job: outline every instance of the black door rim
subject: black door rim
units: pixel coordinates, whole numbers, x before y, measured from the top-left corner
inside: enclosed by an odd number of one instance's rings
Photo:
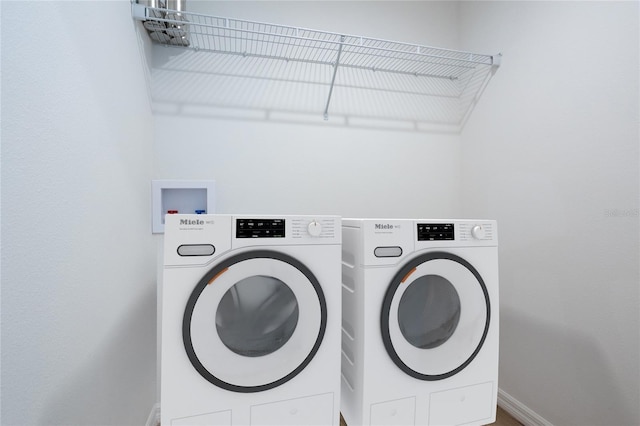
[[[324,293],[319,282],[313,273],[302,263],[296,259],[281,252],[266,250],[255,250],[242,253],[228,258],[212,267],[202,278],[195,287],[190,296],[186,306],[183,318],[182,330],[183,342],[187,355],[193,366],[201,376],[214,385],[227,390],[242,393],[250,393],[259,392],[275,388],[289,381],[305,369],[314,357],[319,349],[326,331],[327,315],[327,308]],[[251,259],[273,259],[287,263],[302,272],[313,286],[320,304],[321,320],[316,340],[310,352],[298,366],[284,377],[269,383],[253,386],[241,386],[222,380],[207,370],[200,361],[193,347],[190,323],[197,300],[211,280],[226,269],[236,264]]]
[[[488,291],[482,277],[476,269],[466,260],[456,255],[446,252],[430,252],[419,256],[411,260],[400,269],[394,277],[386,291],[381,310],[381,332],[384,345],[387,352],[394,363],[403,371],[412,377],[426,381],[435,381],[448,378],[458,373],[468,366],[479,353],[486,339],[489,329],[491,314],[491,309]],[[391,340],[389,328],[389,323],[391,303],[396,292],[403,279],[411,270],[424,263],[431,261],[440,259],[453,261],[458,263],[470,271],[474,276],[481,287],[485,300],[487,314],[483,334],[479,343],[471,355],[459,366],[445,373],[433,375],[424,374],[416,371],[404,363],[396,351]]]

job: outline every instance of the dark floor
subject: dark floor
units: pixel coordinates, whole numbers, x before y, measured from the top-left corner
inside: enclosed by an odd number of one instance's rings
[[[508,413],[500,407],[498,405],[497,410],[496,421],[490,425],[497,426],[522,426],[522,424],[514,418]]]

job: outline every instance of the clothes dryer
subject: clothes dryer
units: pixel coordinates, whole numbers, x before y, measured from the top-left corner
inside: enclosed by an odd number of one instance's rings
[[[451,220],[343,219],[343,258],[342,413],[348,425],[481,425],[495,421],[498,382],[498,266],[497,223],[490,220]]]
[[[161,393],[161,425],[337,425],[339,421],[340,368],[340,314],[341,300],[340,277],[341,237],[340,217],[331,216],[291,216],[167,215],[165,224],[164,263],[162,293]]]

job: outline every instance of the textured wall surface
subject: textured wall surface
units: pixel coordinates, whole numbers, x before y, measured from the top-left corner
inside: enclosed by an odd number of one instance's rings
[[[462,156],[462,201],[465,214],[497,218],[500,227],[501,325],[500,389],[555,425],[640,425],[638,403],[640,399],[639,252],[639,63],[639,10],[637,2],[471,2],[461,5],[461,42],[471,48],[499,49],[504,55],[503,63],[463,133]]]
[[[131,15],[129,1],[87,2],[1,2],[2,11],[2,420],[2,425],[83,424],[143,425],[156,398],[155,345],[155,249],[149,225],[152,134],[152,121],[137,34]]]

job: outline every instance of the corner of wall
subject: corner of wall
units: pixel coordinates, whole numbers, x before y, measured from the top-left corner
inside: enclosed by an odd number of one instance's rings
[[[553,426],[551,422],[548,421],[528,407],[501,389],[498,389],[498,405],[522,424],[528,426]]]
[[[160,413],[160,405],[161,404],[157,403],[152,406],[152,407],[146,422],[144,426],[160,426],[160,422],[161,418]]]

